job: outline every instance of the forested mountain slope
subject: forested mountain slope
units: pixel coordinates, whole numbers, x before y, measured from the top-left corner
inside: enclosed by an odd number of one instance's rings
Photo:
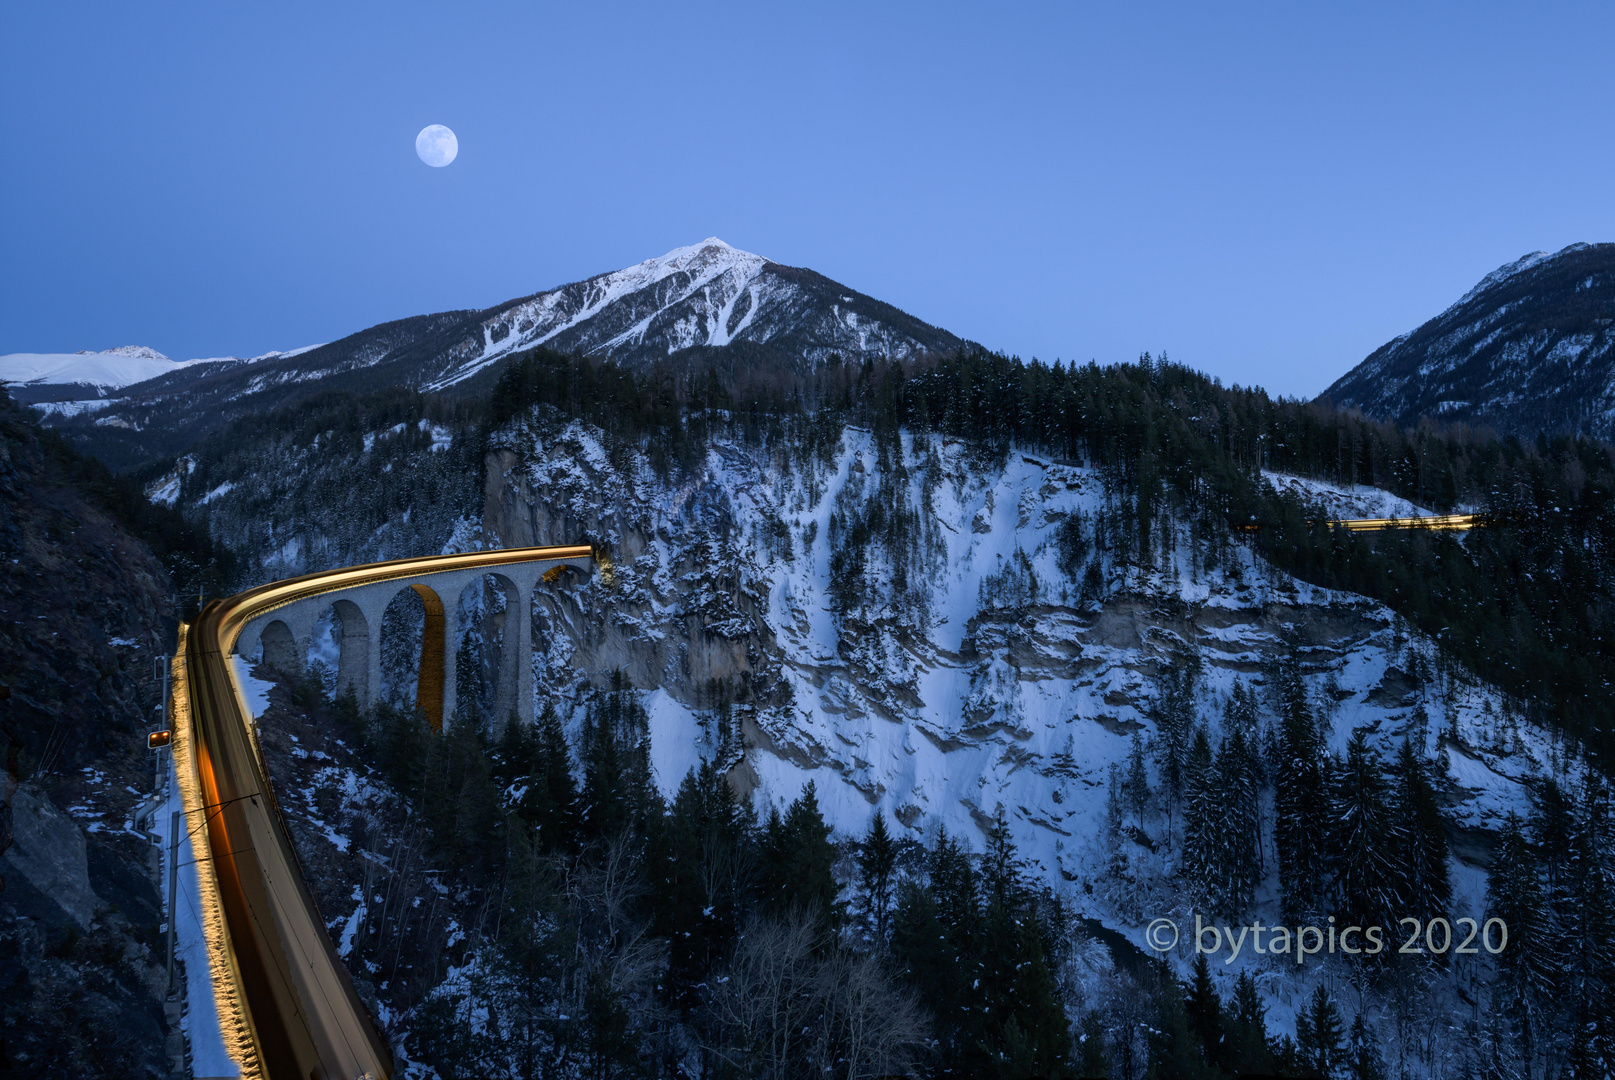
[[[954,350],[963,343],[953,335],[807,269],[783,266],[712,238],[643,263],[480,310],[451,311],[388,322],[319,347],[241,361],[196,365],[125,388],[118,397],[91,411],[55,414],[64,433],[78,445],[120,469],[176,455],[208,431],[330,392],[376,392],[397,388],[483,397],[509,357],[537,344],[613,360],[635,371],[682,357],[698,357],[701,371],[711,364],[804,376],[828,361],[907,360]]]
[[[556,785],[596,786],[576,799],[634,822],[642,888],[656,890],[663,814],[698,813],[705,762],[761,823],[721,827],[741,863],[824,826],[854,854],[877,850],[872,822],[917,845],[893,877],[833,859],[848,956],[888,955],[923,1015],[995,1002],[927,976],[975,954],[958,910],[953,962],[915,950],[925,904],[956,901],[966,853],[986,853],[969,895],[1042,934],[1043,967],[1065,1028],[1039,1012],[1044,1051],[1087,1023],[1112,1060],[1215,1054],[1207,1042],[1144,1039],[1122,1014],[1140,1007],[1165,1024],[1176,989],[1140,991],[1127,972],[1137,952],[1068,946],[1192,911],[1291,924],[1330,912],[1483,918],[1497,882],[1495,849],[1562,795],[1573,849],[1543,851],[1543,874],[1603,841],[1609,814],[1583,762],[1608,753],[1607,535],[1615,470],[1604,447],[1567,440],[1530,446],[1415,433],[1216,384],[1168,363],[1056,369],[973,352],[930,364],[830,366],[784,393],[732,396],[721,377],[634,371],[538,352],[515,358],[485,404],[392,393],[262,418],[230,440],[204,443],[155,487],[241,550],[251,580],[424,551],[590,539],[609,557],[609,571],[541,598],[531,627],[541,749],[505,744],[491,694],[462,694],[461,730],[488,733],[448,775],[498,780],[475,812],[544,834],[573,836],[590,867],[610,837],[555,824]],[[630,1057],[717,1054],[733,1033],[696,986],[752,962],[734,934],[769,908],[771,871],[734,870],[737,892],[695,956],[647,915],[643,953],[600,952],[624,1026],[588,1028]],[[1493,960],[1375,970],[1362,1036],[1423,1076],[1474,1042],[1458,1019],[1479,984],[1502,1016],[1512,984]],[[1247,954],[1209,976],[1201,992],[1244,1001],[1245,1028],[1294,1033],[1296,1046],[1251,1044],[1315,1060],[1341,964],[1305,965]],[[432,1009],[468,1016],[514,990],[489,974],[513,955],[493,931],[464,937],[432,977],[381,987],[401,1039]],[[1484,509],[1489,525],[1468,535],[1354,536],[1330,531],[1326,504],[1365,498]],[[472,590],[456,602],[463,672],[496,672],[504,616],[496,590]],[[398,799],[423,798],[413,773],[386,773],[403,712],[346,720],[368,753],[343,767],[376,770]],[[383,626],[386,693],[408,709],[411,614],[400,606]],[[490,854],[477,870],[450,854],[471,817],[440,823],[443,858],[484,891],[516,864]],[[483,1028],[496,1056],[529,1039],[551,1050],[584,1030]],[[1553,1010],[1536,1057],[1570,1054],[1580,1012]],[[1596,882],[1580,878],[1548,917],[1570,928],[1597,904]],[[784,831],[807,781],[814,796]],[[339,794],[332,815],[365,814]],[[438,1063],[462,1051],[416,1047]],[[1275,489],[1266,474],[1309,477]],[[594,909],[574,895],[569,919]]]
[[[218,553],[201,533],[167,508],[152,507],[128,482],[112,478],[99,463],[80,458],[0,391],[0,687],[0,742],[6,758],[0,780],[0,1070],[9,1076],[166,1077],[182,1060],[178,1012],[166,1013],[157,854],[140,816],[153,810],[154,762],[144,745],[162,695],[152,660],[172,649],[175,621],[174,574],[218,573]]]
[[[1407,426],[1427,417],[1491,428],[1526,439],[1568,433],[1608,440],[1615,436],[1615,243],[1581,244],[1554,253],[1536,252],[1497,269],[1441,315],[1380,348],[1326,390],[1320,399]]]

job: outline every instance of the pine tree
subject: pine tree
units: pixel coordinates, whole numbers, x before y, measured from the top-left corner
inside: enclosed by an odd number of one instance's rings
[[[815,784],[810,780],[782,817],[773,809],[762,837],[761,896],[771,911],[781,915],[796,910],[811,914],[826,931],[839,927],[842,917],[833,870],[836,854],[831,839],[831,827],[824,821],[817,802]]]
[[[1149,1076],[1180,1078],[1184,1080],[1210,1080],[1221,1075],[1219,1071],[1206,1063],[1203,1042],[1199,1034],[1192,1029],[1190,1018],[1185,1008],[1181,987],[1163,965],[1152,965],[1150,993],[1155,1013],[1154,1023],[1147,1028],[1150,1054]]]
[[[866,899],[866,910],[878,944],[884,945],[887,935],[893,892],[897,853],[897,847],[886,826],[884,814],[877,809],[873,817],[870,829],[859,851],[858,864]]]
[[[980,970],[978,998],[984,1019],[987,1048],[997,1063],[996,1073],[1004,1078],[1067,1075],[1071,1039],[1069,1027],[1048,962],[1034,898],[1026,884],[1006,821],[1001,814],[989,831],[980,876],[982,933],[971,943],[977,947],[976,967]]]
[[[638,1065],[639,1036],[632,1023],[632,1017],[622,995],[611,983],[609,968],[602,967],[595,970],[588,979],[584,993],[582,1025],[586,1034],[585,1049],[590,1075],[603,1078],[621,1075]]]
[[[1446,824],[1430,776],[1430,765],[1419,756],[1410,741],[1404,740],[1395,763],[1392,803],[1396,890],[1401,898],[1402,910],[1424,923],[1435,917],[1446,915],[1450,911],[1451,889],[1448,868],[1448,848]]]
[[[956,1073],[989,1076],[990,1063],[984,1058],[990,1015],[982,1003],[983,945],[977,878],[969,858],[960,845],[943,830],[929,856],[925,883],[904,882],[893,921],[892,954],[896,965],[932,1016],[948,1018],[935,1029],[938,1060],[949,1062]]]
[[[1359,1013],[1355,1018],[1351,1028],[1346,1053],[1346,1073],[1350,1080],[1386,1080],[1386,1069],[1373,1032],[1368,1029],[1363,1015]]]
[[[1275,776],[1275,845],[1277,849],[1285,921],[1299,923],[1315,912],[1322,896],[1328,838],[1328,795],[1326,750],[1319,736],[1297,660],[1292,656],[1277,672],[1277,686],[1281,712]]]
[[[1393,861],[1391,824],[1384,773],[1378,756],[1367,744],[1367,731],[1360,727],[1351,734],[1344,762],[1335,780],[1332,802],[1334,814],[1330,850],[1337,867],[1336,878],[1343,917],[1358,926],[1390,925],[1400,902],[1395,889],[1397,870]]]
[[[569,751],[559,718],[553,706],[547,704],[528,743],[530,765],[529,788],[520,808],[524,818],[535,828],[540,847],[546,851],[571,851],[576,849],[578,825],[578,795]]]
[[[338,728],[350,738],[362,737],[364,725],[363,709],[360,705],[355,684],[349,683],[334,697],[332,705],[332,716]]]
[[[1111,762],[1108,775],[1108,791],[1106,807],[1105,830],[1107,837],[1114,840],[1120,836],[1124,827],[1127,808],[1127,797],[1123,787],[1120,768],[1117,763]]]
[[[620,706],[613,694],[604,702],[596,701],[589,704],[585,715],[583,735],[583,767],[584,779],[581,800],[581,832],[591,840],[604,840],[614,837],[627,828],[630,820],[624,762],[616,721],[620,714]]]
[[[423,801],[426,819],[454,865],[469,870],[475,877],[488,873],[497,862],[505,847],[505,818],[499,791],[492,776],[491,765],[481,731],[474,729],[431,741],[427,767],[427,780]]]
[[[1305,1007],[1297,1013],[1296,1022],[1298,1055],[1303,1065],[1324,1077],[1333,1077],[1345,1058],[1344,1030],[1337,1006],[1325,987],[1319,984]]]
[[[1222,801],[1225,887],[1226,902],[1230,913],[1247,911],[1254,899],[1254,894],[1263,872],[1260,852],[1261,834],[1261,773],[1259,761],[1243,727],[1236,727],[1225,740],[1218,757],[1219,773],[1224,792]]]
[[[1076,1076],[1085,1080],[1099,1080],[1112,1074],[1112,1063],[1106,1047],[1106,1034],[1103,1020],[1097,1011],[1084,1013],[1078,1026],[1076,1059],[1074,1063]]]
[[[590,705],[585,716],[583,748],[584,778],[580,832],[588,838],[600,841],[631,835],[639,845],[650,841],[663,813],[663,806],[652,779],[649,756],[648,718],[638,696],[619,671],[613,674],[612,690]]]
[[[531,741],[532,730],[512,716],[503,728],[494,757],[493,775],[502,786],[509,787],[526,779],[532,758]]]
[[[1543,939],[1548,936],[1548,921],[1544,906],[1536,859],[1517,816],[1511,812],[1506,820],[1488,887],[1486,917],[1500,919],[1507,928],[1507,944],[1497,958],[1498,980],[1493,990],[1498,1015],[1510,1019],[1522,1055],[1530,1061],[1543,1037],[1541,1014],[1551,988],[1551,952],[1543,948]]]
[[[1421,698],[1415,705],[1410,717],[1409,728],[1410,732],[1409,739],[1416,741],[1418,754],[1422,755],[1428,739],[1429,715],[1424,702]]]
[[[424,789],[428,751],[434,743],[429,737],[425,716],[417,709],[406,709],[383,703],[378,705],[373,730],[383,770],[393,787],[408,799],[419,799]]]
[[[1542,781],[1534,793],[1532,814],[1529,823],[1529,832],[1536,850],[1546,889],[1548,903],[1557,905],[1563,889],[1568,885],[1568,872],[1571,863],[1575,822],[1573,802],[1554,778],[1548,777]]]
[[[1209,1066],[1223,1067],[1226,1063],[1224,1041],[1226,1024],[1222,1002],[1212,983],[1205,953],[1197,953],[1191,980],[1185,986],[1184,1008],[1190,1030],[1200,1041],[1203,1062]]]
[[[1194,693],[1200,676],[1200,664],[1197,654],[1190,654],[1182,663],[1168,668],[1159,677],[1154,713],[1158,736],[1155,746],[1163,800],[1167,816],[1167,840],[1170,845],[1174,826],[1174,815],[1186,792],[1190,755],[1195,727]]]
[[[668,940],[668,982],[674,1002],[687,1011],[698,1003],[698,986],[715,964],[730,952],[739,929],[749,881],[750,820],[714,762],[709,760],[687,774],[674,798],[659,836],[661,858],[652,860],[661,879],[655,911],[657,932]]]
[[[1266,1008],[1253,978],[1248,971],[1241,973],[1236,981],[1228,1012],[1227,1054],[1224,1063],[1237,1074],[1277,1073],[1278,1067],[1270,1046],[1266,1025]]]
[[[1565,908],[1558,937],[1560,941],[1574,942],[1558,981],[1561,997],[1568,999],[1568,1018],[1576,1037],[1571,1057],[1577,1075],[1596,1075],[1589,1066],[1607,1070],[1615,1063],[1615,1016],[1610,1011],[1615,1005],[1615,929],[1615,868],[1610,865],[1615,852],[1611,844],[1612,826],[1608,793],[1601,778],[1588,775],[1576,810]]]
[[[1251,873],[1251,889],[1265,872],[1261,825],[1260,794],[1269,777],[1263,767],[1261,748],[1262,734],[1258,724],[1258,703],[1256,694],[1236,679],[1224,716],[1226,749],[1233,751],[1227,780],[1237,788],[1229,807],[1250,837],[1237,843],[1254,858],[1254,869]]]
[[[1195,731],[1186,760],[1185,777],[1183,872],[1209,912],[1220,914],[1231,910],[1229,853],[1227,849],[1228,826],[1225,802],[1226,784],[1212,757],[1208,734],[1202,725]]]
[[[1135,731],[1130,750],[1125,788],[1128,804],[1133,811],[1138,829],[1143,831],[1144,811],[1149,801],[1151,792],[1144,760],[1142,739],[1139,733]]]

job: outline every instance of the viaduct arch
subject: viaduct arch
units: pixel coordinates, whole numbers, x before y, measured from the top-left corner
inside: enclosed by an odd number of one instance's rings
[[[403,588],[413,589],[422,599],[425,609],[416,700],[434,731],[441,731],[445,720],[453,718],[457,697],[455,654],[457,628],[452,609],[463,589],[491,575],[505,599],[504,635],[500,654],[495,715],[504,718],[513,711],[526,724],[533,721],[533,690],[530,657],[532,601],[535,590],[571,569],[588,575],[593,561],[588,549],[572,549],[564,555],[502,562],[495,567],[476,566],[416,573],[337,586],[290,600],[245,622],[230,652],[247,658],[262,653],[263,663],[291,672],[305,663],[317,621],[331,607],[342,629],[337,678],[338,693],[352,688],[363,707],[373,704],[381,692],[381,624],[386,607]]]

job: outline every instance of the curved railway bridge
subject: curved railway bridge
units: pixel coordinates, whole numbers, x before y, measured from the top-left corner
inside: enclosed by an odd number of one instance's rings
[[[316,620],[330,606],[343,626],[338,681],[367,704],[380,693],[380,619],[389,601],[405,586],[420,594],[426,609],[417,700],[436,729],[453,710],[455,694],[451,620],[444,618],[444,596],[452,602],[466,585],[491,575],[505,594],[510,638],[498,683],[500,704],[531,720],[531,668],[524,662],[533,592],[569,569],[589,574],[594,560],[589,546],[510,549],[395,561],[353,567],[276,582],[206,606],[193,624],[181,624],[171,683],[174,763],[190,833],[196,837],[203,922],[220,1025],[226,1048],[246,1076],[280,1080],[388,1079],[394,1070],[390,1054],[338,957],[305,883],[267,774],[253,722],[231,656],[263,651],[266,662],[285,665],[306,653]]]

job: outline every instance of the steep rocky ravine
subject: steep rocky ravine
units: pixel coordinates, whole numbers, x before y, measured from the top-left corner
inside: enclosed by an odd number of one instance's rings
[[[1275,723],[1275,671],[1291,664],[1336,753],[1358,729],[1386,760],[1407,740],[1434,763],[1454,842],[1454,915],[1479,912],[1496,831],[1509,812],[1525,809],[1527,779],[1574,769],[1558,741],[1378,602],[1305,584],[1272,567],[1224,527],[1170,513],[1156,518],[1141,544],[1125,498],[1093,467],[1017,451],[990,456],[957,441],[847,429],[824,452],[804,454],[795,444],[713,438],[695,469],[666,476],[595,428],[534,413],[491,435],[480,470],[442,468],[470,457],[475,431],[404,422],[366,436],[363,448],[281,446],[282,469],[188,485],[216,532],[258,540],[258,579],[405,554],[397,521],[362,528],[343,500],[310,501],[295,527],[266,532],[254,523],[276,487],[301,483],[335,492],[343,475],[366,475],[372,501],[400,498],[425,468],[432,483],[410,507],[407,534],[436,551],[589,541],[605,556],[595,577],[539,592],[532,624],[535,705],[555,705],[575,740],[584,700],[618,674],[641,692],[650,721],[652,765],[665,792],[703,758],[718,758],[735,788],[762,810],[789,802],[812,779],[826,818],[844,839],[863,835],[877,812],[927,842],[944,830],[976,847],[1000,815],[1035,874],[1068,896],[1091,925],[1136,941],[1151,917],[1189,915],[1192,890],[1178,869],[1170,815],[1154,813],[1117,848],[1104,838],[1110,777],[1136,744],[1157,739],[1171,680],[1193,670],[1191,720],[1226,734],[1237,687],[1256,695],[1251,738],[1267,738]],[[1334,969],[1248,960],[1281,1031],[1293,1023],[1293,1008]],[[504,616],[470,593],[457,604],[476,671],[493,672]],[[1455,969],[1420,1004],[1430,1024],[1447,1025],[1477,974],[1473,965]],[[345,877],[325,913],[336,934],[372,902],[350,899]],[[1280,903],[1271,850],[1252,915],[1275,917]],[[1326,500],[1361,497],[1309,481]]]
[[[16,1076],[166,1076],[178,1047],[165,1005],[156,852],[138,819],[155,782],[154,760],[143,744],[161,695],[152,660],[169,649],[174,626],[167,574],[148,549],[78,487],[73,464],[0,392],[0,681],[10,692],[0,704],[6,762],[0,810],[0,1070]]]

